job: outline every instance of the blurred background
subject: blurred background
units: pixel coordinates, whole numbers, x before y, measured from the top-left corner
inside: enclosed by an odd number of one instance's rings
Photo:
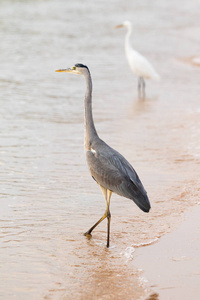
[[[146,293],[134,264],[134,248],[151,243],[177,226],[181,220],[181,213],[198,202],[199,187],[200,139],[200,91],[199,78],[200,36],[199,1],[119,1],[98,1],[30,0],[22,1],[0,0],[0,102],[0,151],[1,209],[0,258],[1,262],[0,281],[0,297],[4,299],[89,299],[137,299]],[[111,248],[106,250],[106,223],[102,223],[93,234],[93,238],[89,241],[82,235],[103,214],[105,207],[104,200],[98,186],[90,177],[85,160],[84,149],[83,101],[85,90],[84,78],[62,73],[55,73],[55,69],[71,67],[76,63],[86,64],[90,69],[93,81],[93,110],[96,127],[100,137],[110,145],[124,155],[137,171],[148,193],[153,208],[148,215],[140,211],[132,201],[113,195],[111,202]],[[125,28],[115,30],[114,26],[130,19],[133,26],[131,39],[133,48],[143,54],[153,65],[161,77],[161,82],[146,81],[146,101],[139,101],[137,94],[137,77],[131,72],[125,57],[124,48]]]

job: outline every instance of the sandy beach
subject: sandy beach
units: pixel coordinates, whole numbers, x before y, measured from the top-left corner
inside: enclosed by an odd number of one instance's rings
[[[141,267],[141,279],[146,287],[146,288],[151,290],[148,297],[145,299],[161,299],[165,300],[178,299],[199,299],[200,293],[200,255],[199,257],[200,249],[200,241],[198,237],[200,236],[200,225],[199,220],[200,210],[200,206],[198,205],[184,215],[184,221],[175,231],[163,237],[156,243],[148,247],[144,247],[137,250],[134,260],[135,264],[139,267]]]

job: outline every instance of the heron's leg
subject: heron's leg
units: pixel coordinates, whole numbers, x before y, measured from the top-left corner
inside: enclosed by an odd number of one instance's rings
[[[94,228],[104,220],[107,216],[107,212],[105,212],[103,216],[99,219],[100,220],[96,222],[84,235],[86,236],[90,236],[92,231],[93,231]]]
[[[107,200],[107,189],[106,189],[101,186],[100,187],[101,189],[106,201],[106,210],[103,216],[83,235],[87,236],[91,236],[91,233],[95,227],[103,221],[107,216],[108,207]]]
[[[109,247],[110,233],[110,224],[111,220],[110,205],[110,201],[112,193],[113,192],[109,190],[101,187],[101,189],[104,195],[106,202],[106,212],[105,212],[107,219],[107,248]]]
[[[110,201],[112,193],[110,190],[107,190],[107,202],[106,200],[107,204],[107,217],[108,221],[107,226],[107,248],[109,247],[110,233],[110,227],[111,215],[109,205],[110,207]]]

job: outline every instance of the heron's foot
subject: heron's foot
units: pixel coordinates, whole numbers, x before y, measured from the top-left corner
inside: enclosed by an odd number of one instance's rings
[[[87,232],[83,234],[85,235],[83,236],[85,236],[89,239],[93,238],[92,237],[92,234],[88,232]]]

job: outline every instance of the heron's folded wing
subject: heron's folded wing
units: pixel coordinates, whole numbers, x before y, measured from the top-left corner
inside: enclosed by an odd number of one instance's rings
[[[127,189],[127,185],[131,185],[132,182],[136,187],[138,189],[144,194],[147,194],[137,174],[133,168],[123,156],[119,153],[113,149],[109,147],[108,151],[92,153],[91,151],[87,151],[87,154],[86,154],[89,167],[92,175],[98,183],[107,188],[111,190],[112,186],[113,191],[121,195],[124,194],[124,189]]]

